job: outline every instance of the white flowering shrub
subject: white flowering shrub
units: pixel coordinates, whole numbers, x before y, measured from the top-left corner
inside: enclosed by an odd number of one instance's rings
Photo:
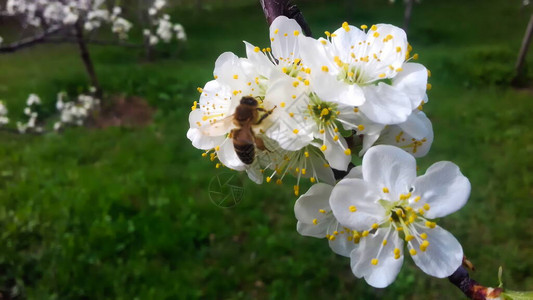
[[[124,45],[135,47],[143,47],[143,45],[125,42],[133,26],[132,22],[123,16],[123,8],[119,6],[111,6],[103,0],[7,0],[4,6],[0,5],[0,15],[19,19],[23,29],[31,26],[30,35],[24,33],[19,40],[2,44],[3,40],[0,36],[0,52],[13,52],[23,48],[41,43],[52,42],[69,42],[78,44],[80,56],[84,63],[86,71],[90,80],[90,85],[96,88],[96,94],[101,99],[103,95],[97,75],[91,59],[87,44],[91,43],[111,45]],[[156,45],[159,41],[170,42],[174,36],[181,41],[186,41],[186,36],[183,26],[171,22],[169,15],[163,13],[162,9],[167,3],[162,0],[150,1],[151,5],[149,12],[151,21],[143,31],[147,45]],[[118,38],[118,41],[99,40],[93,33],[104,26],[108,27]]]
[[[0,127],[9,123],[8,110],[4,102],[0,100]]]
[[[153,46],[157,44],[161,41],[168,43],[175,39],[183,42],[187,40],[184,28],[181,24],[172,22],[170,16],[164,13],[164,9],[167,4],[166,0],[154,0],[148,10],[148,17],[149,21],[148,28],[144,29],[143,33],[149,45]]]
[[[80,94],[75,101],[66,101],[67,94],[64,92],[60,92],[57,97],[56,107],[60,115],[59,119],[54,125],[54,130],[59,130],[69,125],[72,126],[80,126],[84,125],[85,121],[90,115],[90,113],[99,107],[100,100],[96,98],[91,95],[84,94]]]
[[[30,94],[26,102],[26,106],[23,111],[27,117],[27,121],[23,122],[17,121],[16,126],[17,124],[17,129],[19,133],[23,133],[34,132],[39,133],[43,131],[43,127],[37,123],[39,114],[37,109],[41,104],[41,100],[39,96],[35,94]]]
[[[416,265],[429,275],[441,278],[449,276],[461,266],[464,254],[461,245],[449,232],[438,226],[434,220],[459,210],[466,203],[470,193],[470,183],[455,164],[448,162],[435,163],[421,176],[417,176],[416,158],[427,154],[433,141],[432,124],[422,110],[428,99],[426,92],[431,88],[428,79],[430,72],[421,64],[413,62],[419,55],[413,54],[404,31],[392,25],[379,24],[357,28],[345,22],[341,27],[322,38],[315,39],[301,35],[302,30],[296,21],[280,15],[270,26],[270,47],[263,49],[245,42],[246,57],[241,58],[230,52],[223,53],[215,62],[214,79],[198,90],[201,94],[199,100],[194,102],[189,116],[190,128],[187,134],[194,147],[204,150],[204,155],[220,162],[215,165],[246,172],[255,183],[275,181],[280,184],[289,173],[298,179],[293,191],[298,197],[300,178],[308,178],[314,185],[296,201],[294,211],[298,220],[297,231],[303,235],[327,239],[333,252],[350,258],[353,274],[375,287],[385,287],[393,282],[401,268],[405,254],[409,253]],[[362,156],[362,165],[349,169],[355,155]],[[346,176],[337,182],[332,169],[347,172]]]

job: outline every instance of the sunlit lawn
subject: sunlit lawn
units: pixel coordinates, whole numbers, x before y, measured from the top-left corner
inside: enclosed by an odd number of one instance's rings
[[[291,186],[256,185],[246,180],[244,200],[233,208],[218,208],[208,198],[208,184],[215,175],[231,171],[218,168],[191,146],[185,135],[191,103],[198,98],[196,88],[212,78],[212,70],[216,56],[227,50],[244,56],[243,39],[266,48],[268,39],[266,22],[258,3],[251,2],[232,9],[215,9],[201,13],[176,9],[174,17],[183,22],[190,40],[187,46],[176,51],[172,45],[161,49],[166,55],[151,63],[143,62],[141,53],[135,50],[107,47],[91,47],[102,85],[108,94],[139,95],[158,109],[151,126],[136,129],[116,128],[97,130],[79,128],[40,136],[0,133],[0,287],[3,293],[15,286],[30,299],[55,298],[120,299],[209,298],[316,298],[455,299],[463,297],[447,280],[428,277],[408,258],[396,282],[384,290],[373,289],[350,273],[349,259],[334,255],[325,241],[298,236],[293,210],[294,198]],[[515,90],[509,87],[515,58],[529,15],[519,11],[519,1],[424,1],[415,7],[409,39],[422,62],[432,71],[430,101],[424,108],[433,123],[436,138],[429,155],[418,162],[422,171],[438,160],[452,160],[472,182],[472,194],[466,208],[438,222],[459,239],[477,270],[472,276],[483,284],[497,286],[497,267],[504,266],[504,285],[511,289],[533,289],[533,90]],[[0,98],[8,104],[12,118],[23,118],[24,99],[33,91],[43,98],[44,114],[53,118],[55,95],[61,88],[73,93],[86,86],[86,79],[74,45],[47,45],[0,57]],[[391,6],[386,0],[358,1],[350,8],[329,1],[301,3],[300,7],[317,37],[325,30],[336,29],[345,20],[356,25],[378,23],[402,24],[402,2]]]

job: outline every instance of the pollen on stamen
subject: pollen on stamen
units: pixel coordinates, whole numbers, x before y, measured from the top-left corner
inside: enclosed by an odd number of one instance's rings
[[[301,33],[297,30],[296,30],[292,33],[296,36],[297,36]]]
[[[377,38],[378,37],[380,36],[379,32],[375,31],[377,32],[374,32],[373,36]]]
[[[362,232],[362,237],[364,237],[368,236],[369,232],[365,230],[365,231]]]
[[[428,249],[427,248],[429,245],[430,244],[429,241],[425,240],[424,240],[420,246],[420,250],[424,252]]]
[[[436,227],[436,223],[434,222],[426,221],[425,224],[428,228],[434,228]]]
[[[382,73],[378,75],[379,78],[383,78],[387,76],[386,75],[385,73]]]
[[[371,227],[373,228],[371,229],[376,229],[380,226],[376,223],[375,223],[374,224],[373,223]]]
[[[334,141],[338,141],[339,140],[339,136],[337,135],[336,134],[333,138]]]
[[[322,66],[322,71],[327,72],[329,72],[329,68],[326,66]]]
[[[311,177],[310,180],[311,183],[315,183],[316,181],[317,180],[313,177]]]
[[[383,246],[386,246],[388,242],[387,239],[384,239],[382,243]]]
[[[422,233],[421,235],[420,233],[420,237],[423,239],[427,239],[427,234],[426,233]]]
[[[351,156],[351,151],[349,148],[344,150],[344,154],[349,156],[350,154]]]
[[[414,236],[412,235],[408,235],[405,237],[405,241],[409,242],[410,241],[414,239]]]
[[[398,46],[397,48],[396,46],[396,52],[398,52],[398,53],[402,51],[402,48]]]
[[[349,210],[352,212],[356,212],[357,210],[356,206],[352,205],[350,207],[349,205]]]
[[[377,265],[378,263],[378,259],[375,258],[371,260],[371,264],[373,265]]]
[[[260,48],[258,47],[254,47],[254,52],[256,52],[256,53],[260,51]]]
[[[327,150],[327,146],[324,144],[323,144],[320,149],[323,151],[326,151]]]
[[[418,252],[414,249],[410,249],[409,251],[412,256],[416,255],[417,253]]]
[[[361,124],[357,126],[358,131],[363,131],[365,128],[365,126]]]
[[[294,129],[293,132],[294,134],[298,134],[299,130],[298,129]]]
[[[325,214],[327,212],[323,209],[319,209],[319,211],[318,209],[319,213]]]
[[[415,204],[416,203],[420,201],[421,197],[420,196],[416,196],[414,199]]]
[[[318,223],[317,219],[316,218],[312,220],[312,223],[315,225],[319,224]]]
[[[281,185],[282,184],[282,180],[281,179],[277,179],[276,182],[276,184]]]
[[[365,30],[369,27],[366,25],[362,25],[359,27],[363,30]]]
[[[427,211],[431,210],[430,209],[430,205],[427,203],[426,202],[423,206],[423,208]]]
[[[385,187],[381,190],[385,193],[389,193],[389,189],[386,187]]]
[[[239,78],[237,74],[236,73],[233,77],[234,79],[238,79]]]
[[[309,156],[309,152],[305,151],[304,154],[304,155],[307,159]]]
[[[413,56],[413,59],[416,60],[420,57],[419,56],[416,52]]]
[[[197,90],[199,93],[202,93],[203,91],[204,90],[200,87],[198,87]]]
[[[428,91],[432,89],[432,85],[429,83],[428,83],[426,88],[427,88]]]
[[[376,25],[372,25],[370,29],[370,30],[375,31],[377,30],[377,26]]]
[[[280,105],[282,108],[285,107],[286,103],[285,105],[285,102],[281,102]]]

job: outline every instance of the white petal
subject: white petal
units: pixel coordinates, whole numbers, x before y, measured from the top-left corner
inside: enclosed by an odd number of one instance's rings
[[[351,238],[351,234],[343,229],[343,227],[336,222],[331,224],[328,230],[328,234],[332,235],[334,231],[338,232],[334,239],[329,239],[329,246],[335,253],[346,257],[350,257],[350,253],[356,248],[357,244],[355,244]]]
[[[248,91],[249,88],[247,84],[248,80],[247,75],[244,69],[243,64],[244,61],[239,58],[234,54],[230,52],[225,52],[220,55],[217,59],[215,63],[214,75],[218,81],[229,86],[234,90],[241,90],[244,95],[249,94]]]
[[[371,234],[361,239],[359,246],[351,253],[351,267],[355,276],[359,278],[364,277],[368,284],[374,287],[383,288],[391,284],[397,276],[402,266],[404,257],[402,252],[397,260],[394,256],[394,248],[403,249],[403,241],[398,237],[398,233],[395,230],[389,231],[389,228],[379,228],[375,234]],[[372,259],[378,260],[376,265],[372,264]],[[384,239],[388,239],[387,244],[383,246]]]
[[[430,205],[430,210],[426,212],[425,217],[430,218],[437,218],[445,216],[458,210],[466,204],[470,193],[471,187],[469,180],[461,173],[458,166],[451,162],[445,161],[441,161],[430,166],[424,175],[419,177],[415,180],[413,185],[415,189],[413,193],[413,197],[420,196],[421,200],[417,203],[413,203],[413,208],[418,208],[426,203]]]
[[[332,169],[326,165],[326,161],[318,149],[316,150],[312,150],[308,151],[310,155],[309,159],[309,163],[312,169],[315,174],[308,174],[318,177],[318,180],[327,183],[331,185],[335,185],[336,181]],[[312,148],[317,149],[313,147],[308,147],[307,149]]]
[[[362,179],[363,177],[362,171],[362,167],[360,166],[355,166],[357,167],[353,167],[350,171],[344,178],[348,179],[349,178],[353,178]]]
[[[385,214],[383,207],[375,202],[379,199],[379,192],[368,183],[360,179],[343,179],[333,189],[330,199],[330,205],[334,215],[340,223],[350,228],[360,231],[367,230],[373,223],[378,223],[384,218]]]
[[[372,56],[374,53],[379,54],[381,68],[376,68],[377,72],[389,73],[388,69],[390,65],[395,69],[402,67],[407,49],[407,38],[405,33],[402,29],[392,25],[386,24],[376,24],[377,30],[379,34],[378,38],[374,36],[374,31],[369,30],[367,36],[367,43],[370,42],[369,46],[366,50],[366,55]],[[391,40],[385,42],[384,38],[389,35],[393,36]],[[400,51],[397,50],[399,46]]]
[[[462,264],[463,252],[461,245],[454,236],[447,231],[438,226],[432,229],[417,224],[417,226],[427,234],[427,240],[429,243],[425,251],[421,251],[420,246],[421,241],[414,239],[409,242],[409,248],[413,248],[417,251],[416,255],[411,256],[417,266],[429,275],[440,278],[448,277]]]
[[[284,16],[279,16],[274,20],[270,26],[270,34],[272,50],[273,55],[277,59],[283,58],[284,59],[290,58],[292,60],[299,57],[298,36],[303,33],[301,28],[298,24],[294,19],[290,19]]]
[[[382,82],[377,85],[367,86],[363,87],[363,91],[366,99],[364,104],[358,108],[371,120],[377,123],[384,124],[398,124],[406,121],[412,110],[409,98],[399,90]]]
[[[369,149],[363,158],[362,166],[363,168],[363,177],[366,182],[370,182],[379,189],[388,188],[393,199],[398,199],[399,195],[408,193],[410,188],[416,177],[416,162],[413,157],[404,151],[396,147],[385,145],[378,145]]]
[[[410,153],[415,157],[424,157],[429,151],[433,141],[433,131],[431,122],[422,111],[417,110],[414,111],[406,122],[398,125],[387,126],[383,131],[377,143],[379,144],[392,145],[400,148]]]
[[[299,38],[300,50],[300,54],[303,62],[305,66],[311,68],[311,74],[322,72],[322,67],[326,66],[334,77],[337,75],[338,70],[338,66],[335,64],[333,59],[335,55],[332,51],[332,47],[329,41],[322,38],[317,40],[309,37],[301,36]]]
[[[347,61],[351,60],[349,57],[352,47],[357,47],[359,43],[366,39],[366,33],[356,27],[349,25],[349,31],[341,27],[335,31],[332,35],[331,41],[336,53],[341,54],[339,57],[342,61]]]
[[[329,197],[333,188],[332,186],[322,183],[317,183],[310,188],[306,193],[299,197],[295,204],[294,209],[295,215],[298,221],[297,230],[301,235],[322,238],[326,236],[328,227],[332,219],[334,220],[329,204]],[[326,212],[322,213],[318,210],[323,210]],[[314,220],[316,224],[313,223]]]
[[[397,125],[402,128],[409,136],[418,140],[422,139],[428,136],[430,132],[432,127],[428,126],[428,119],[425,114],[417,109],[409,115],[408,119],[403,123]],[[429,122],[429,125],[431,125],[431,122]]]
[[[257,159],[255,159],[251,165],[246,168],[246,172],[248,176],[251,180],[257,184],[261,184],[263,180],[263,173],[261,172],[261,168]]]
[[[392,80],[392,85],[406,94],[409,98],[411,102],[411,109],[413,110],[419,106],[424,99],[424,97],[426,94],[427,83],[427,79],[428,75],[427,70],[423,65],[416,63],[404,63],[401,68],[404,69],[396,75]]]
[[[326,150],[324,152],[325,157],[332,168],[339,170],[346,171],[349,163],[350,163],[352,156],[344,153],[344,152],[348,147],[347,143],[343,137],[341,137],[336,141],[333,140],[333,137],[327,129],[325,135],[326,137],[324,141],[323,141],[326,146]]]
[[[219,152],[217,150],[217,155],[222,164],[231,169],[235,170],[242,171],[246,169],[246,165],[239,159],[235,151],[233,143],[231,139],[227,138],[220,146]]]
[[[187,133],[187,137],[192,143],[195,148],[203,150],[208,150],[214,148],[219,145],[223,143],[226,138],[225,136],[216,136],[216,137],[204,135],[198,128],[190,128]]]
[[[257,70],[259,74],[269,79],[271,73],[274,68],[274,64],[269,60],[265,54],[261,51],[255,52],[258,48],[245,41],[244,41],[246,48],[247,57]]]

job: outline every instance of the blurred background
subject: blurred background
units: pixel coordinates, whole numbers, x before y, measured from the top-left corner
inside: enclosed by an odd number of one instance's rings
[[[212,204],[207,187],[216,175],[233,171],[218,168],[186,139],[190,106],[198,97],[197,89],[211,79],[216,57],[227,50],[245,57],[243,39],[261,47],[269,47],[267,24],[258,0],[169,1],[171,18],[185,26],[188,42],[159,45],[151,62],[146,60],[142,49],[96,45],[89,48],[106,99],[135,99],[152,107],[144,109],[144,121],[131,126],[71,127],[60,133],[23,134],[0,129],[0,290],[2,299],[168,299],[193,298],[236,299],[330,298],[373,299],[462,299],[462,293],[445,279],[430,278],[407,259],[396,281],[387,289],[374,289],[352,275],[348,259],[332,253],[325,240],[303,237],[296,232],[292,183],[256,185],[243,176],[244,194],[239,204],[227,209]],[[438,160],[453,160],[472,183],[471,199],[462,210],[438,222],[457,237],[476,269],[471,276],[484,285],[497,286],[497,267],[503,266],[504,287],[514,290],[533,290],[533,90],[529,71],[519,88],[512,85],[515,63],[532,10],[517,0],[424,0],[414,4],[408,37],[421,62],[431,70],[429,103],[423,108],[433,123],[435,138],[431,152],[419,162],[421,172]],[[75,94],[87,89],[88,80],[75,44],[43,44],[13,53],[0,54],[0,98],[8,106],[12,122],[22,118],[28,95],[36,92],[42,99],[40,118],[56,118],[56,94],[62,90]],[[296,1],[316,37],[340,27],[344,20],[354,25],[382,23],[403,24],[404,2],[380,0],[324,1]],[[6,40],[20,29],[5,18],[0,19],[0,33]],[[533,68],[531,50],[526,60],[526,70]],[[135,13],[124,6],[126,15]]]

